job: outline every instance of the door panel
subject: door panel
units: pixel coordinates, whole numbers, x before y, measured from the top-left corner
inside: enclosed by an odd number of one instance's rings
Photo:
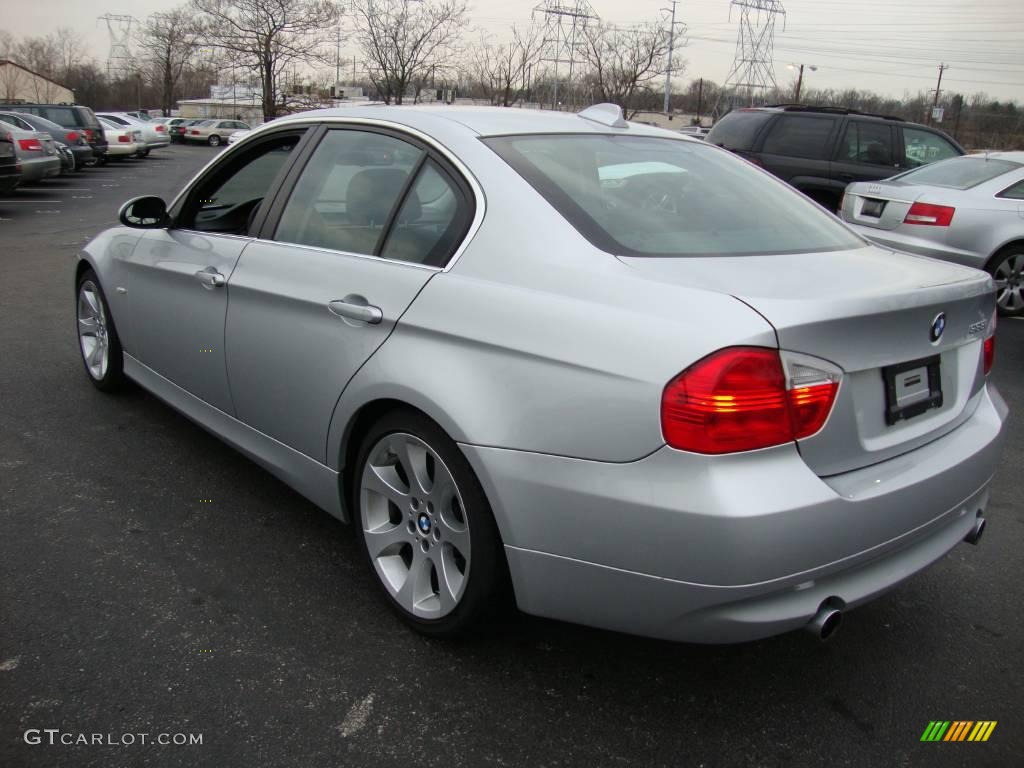
[[[327,434],[334,407],[349,379],[386,339],[396,322],[435,271],[427,268],[284,243],[254,241],[245,251],[230,279],[226,331],[226,357],[236,415],[242,422],[319,461],[325,462]],[[355,309],[362,305],[368,305],[366,312]]]
[[[147,231],[125,264],[134,343],[140,361],[187,391],[229,414],[233,411],[224,360],[224,321],[227,304],[227,284],[213,284],[229,277],[248,239],[182,230],[161,230]]]

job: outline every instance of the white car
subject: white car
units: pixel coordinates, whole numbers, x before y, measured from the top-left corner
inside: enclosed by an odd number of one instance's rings
[[[103,117],[98,117],[108,143],[107,152],[108,157],[124,158],[140,154],[145,150],[141,129],[128,126],[122,126]]]
[[[170,139],[169,134],[165,125],[140,120],[126,113],[97,113],[97,117],[103,118],[120,126],[141,130],[144,146],[140,153],[141,156],[147,156],[151,150],[170,145]]]
[[[234,144],[248,135],[253,131],[250,129],[246,129],[242,130],[238,130],[234,132],[228,136],[227,143],[229,146]]]

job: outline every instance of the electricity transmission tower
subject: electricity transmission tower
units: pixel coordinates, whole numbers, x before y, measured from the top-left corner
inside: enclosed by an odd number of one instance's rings
[[[137,21],[132,15],[107,14],[98,17],[98,21],[106,22],[110,39],[110,46],[107,59],[107,74],[108,78],[124,79],[132,73],[134,69],[132,56],[130,50],[131,28]]]
[[[553,108],[558,109],[559,64],[568,64],[568,86],[572,97],[574,83],[573,78],[575,65],[580,61],[580,51],[583,41],[583,36],[590,27],[599,24],[600,19],[587,0],[545,0],[533,8],[533,19],[542,14],[542,37],[544,52],[543,61],[554,62],[554,80],[552,100]]]
[[[770,91],[777,88],[773,65],[774,34],[777,17],[782,15],[784,28],[786,12],[780,0],[730,0],[730,21],[733,6],[739,8],[740,20],[733,64],[723,84],[715,109],[716,117],[721,106],[734,107],[746,104],[753,105],[758,98],[762,98]]]

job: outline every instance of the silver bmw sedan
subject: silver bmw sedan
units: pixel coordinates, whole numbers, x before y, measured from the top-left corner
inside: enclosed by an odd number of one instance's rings
[[[854,183],[847,188],[840,214],[857,232],[882,246],[967,265],[988,271],[994,277],[999,313],[1010,316],[1024,316],[1024,151],[979,153],[951,159],[919,168],[884,181]]]
[[[509,591],[524,612],[653,637],[712,643],[743,641],[805,627],[824,639],[834,632],[844,614],[930,565],[962,541],[979,541],[1008,409],[991,382],[996,309],[991,276],[975,269],[879,249],[772,176],[714,145],[624,121],[618,108],[600,104],[576,115],[501,108],[377,107],[309,112],[269,122],[212,160],[170,203],[148,196],[124,204],[120,226],[102,233],[82,251],[76,274],[77,329],[86,374],[105,393],[131,379],[245,454],[330,513],[353,524],[386,603],[423,633],[448,637],[483,621]]]

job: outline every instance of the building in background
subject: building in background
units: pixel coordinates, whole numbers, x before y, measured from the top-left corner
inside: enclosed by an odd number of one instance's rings
[[[0,58],[0,102],[11,103],[28,103],[75,104],[75,97],[73,90],[41,74],[35,72],[9,59]]]

